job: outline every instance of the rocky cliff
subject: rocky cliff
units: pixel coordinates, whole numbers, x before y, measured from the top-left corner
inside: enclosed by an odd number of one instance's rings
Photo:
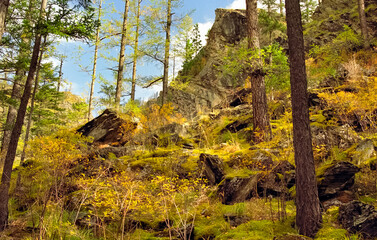
[[[204,112],[211,109],[217,105],[225,98],[234,91],[236,87],[243,84],[242,80],[238,81],[229,76],[222,74],[218,66],[221,66],[228,46],[237,46],[242,40],[246,38],[246,21],[245,10],[217,9],[215,21],[208,35],[207,43],[193,61],[193,65],[186,69],[185,73],[181,72],[177,79],[175,80],[176,84],[172,84],[169,88],[169,99],[180,113],[189,118],[194,117],[199,112]]]

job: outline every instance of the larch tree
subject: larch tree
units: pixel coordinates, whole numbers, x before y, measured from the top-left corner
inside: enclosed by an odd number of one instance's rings
[[[364,0],[358,0],[358,6],[359,16],[360,26],[364,42],[364,48],[369,48],[370,44],[369,46],[368,34],[366,18],[365,9],[365,4]]]
[[[98,52],[100,41],[100,26],[98,26],[96,30],[95,43],[94,41],[95,45],[94,56],[93,61],[92,76],[90,87],[89,99],[88,108],[88,121],[90,121],[91,117],[92,108],[93,102],[94,88],[96,77],[96,70],[97,66]],[[98,14],[97,21],[100,22],[101,20],[102,0],[99,0],[98,10]]]
[[[172,0],[168,0],[167,4],[166,13],[167,20],[166,18],[165,35],[166,33],[165,40],[165,50],[164,65],[163,70],[164,68],[162,83],[163,81],[162,98],[162,104],[163,106],[166,102],[167,104],[168,90],[169,70],[170,47],[171,36],[172,14],[171,9],[172,11]]]
[[[249,71],[249,76],[251,83],[252,98],[253,118],[253,122],[254,142],[266,141],[270,140],[272,135],[271,130],[269,118],[267,100],[265,82],[264,78],[265,74],[262,66],[261,59],[257,57],[251,63],[252,66],[248,69]],[[255,51],[259,51],[260,49],[259,39],[258,22],[258,17],[257,0],[246,0],[246,13],[247,17],[248,39],[248,48]]]
[[[290,69],[291,91],[293,126],[293,139],[296,170],[296,224],[300,234],[313,237],[319,229],[322,221],[317,185],[316,181],[314,160],[312,146],[312,142],[309,118],[308,99],[305,59],[304,45],[300,6],[299,0],[286,0],[286,13],[289,53]]]
[[[137,0],[137,7],[136,14],[135,19],[136,17],[135,30],[134,50],[133,61],[132,77],[131,90],[131,101],[134,101],[135,99],[136,85],[136,78],[137,62],[139,53],[138,48],[139,40],[140,28],[140,24],[141,6],[142,0]]]
[[[116,108],[119,109],[122,92],[123,78],[124,73],[125,53],[125,49],[127,41],[127,36],[126,38],[127,30],[128,11],[129,9],[129,0],[125,0],[125,9],[123,15],[123,23],[122,27],[120,51],[118,64],[117,79],[116,85],[115,102]]]

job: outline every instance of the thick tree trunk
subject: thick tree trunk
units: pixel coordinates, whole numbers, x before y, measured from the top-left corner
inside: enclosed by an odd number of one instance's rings
[[[267,141],[271,139],[272,134],[269,120],[267,100],[264,77],[261,60],[256,59],[252,64],[249,76],[251,80],[252,99],[253,113],[253,120],[254,142]],[[248,38],[248,48],[258,50],[260,47],[259,40],[258,21],[257,0],[246,0],[247,23],[249,40]]]
[[[41,35],[37,33],[35,40],[30,66],[23,93],[17,115],[16,121],[12,132],[9,146],[5,160],[1,181],[0,188],[0,231],[4,230],[8,223],[8,218],[9,210],[8,208],[9,192],[12,170],[13,164],[15,159],[18,142],[21,132],[26,112],[29,99],[31,94],[31,90],[34,77],[38,63],[38,58],[40,50],[41,40]],[[40,14],[42,20],[44,16],[44,12],[46,8],[47,0],[42,0],[41,7]]]
[[[131,97],[131,101],[134,101],[135,99],[136,85],[136,73],[138,54],[138,47],[139,37],[140,19],[140,9],[142,0],[138,0],[138,1],[136,20],[135,40],[134,47],[133,68],[132,73],[132,78]]]
[[[360,26],[364,42],[364,46],[365,48],[369,48],[370,47],[369,43],[368,34],[366,18],[365,11],[365,5],[364,0],[358,0],[358,6],[359,14]]]
[[[3,33],[5,32],[5,23],[8,9],[10,1],[8,0],[0,0],[0,41],[1,43]]]
[[[296,170],[296,224],[299,230],[299,233],[313,238],[320,227],[322,221],[316,180],[309,118],[308,99],[306,73],[303,34],[302,30],[301,15],[299,1],[295,0],[286,0],[286,12],[289,53],[290,68],[293,126],[293,135]]]
[[[95,47],[93,63],[92,78],[90,89],[89,103],[88,116],[88,121],[92,120],[91,119],[92,106],[94,91],[94,87],[96,76],[96,71],[98,55],[98,50],[100,41],[99,37],[100,31],[100,27],[98,26],[96,30]],[[102,0],[100,0],[98,10],[98,17],[97,19],[99,23],[101,21],[102,1]]]
[[[166,102],[167,104],[168,90],[168,84],[169,76],[168,71],[169,73],[169,67],[170,47],[170,34],[172,22],[172,18],[171,9],[172,8],[171,4],[171,0],[168,0],[167,11],[166,31],[165,48],[164,68],[163,77],[163,81],[162,100],[162,104],[163,106]]]
[[[125,54],[125,50],[127,38],[126,39],[127,27],[127,23],[129,4],[129,0],[125,0],[125,6],[123,22],[122,31],[121,42],[119,60],[118,71],[117,80],[116,91],[115,104],[117,109],[119,109],[120,105],[120,101],[122,93],[123,75],[124,70]]]

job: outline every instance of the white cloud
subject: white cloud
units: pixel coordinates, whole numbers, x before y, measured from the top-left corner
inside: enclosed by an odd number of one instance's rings
[[[213,20],[209,20],[209,21],[202,23],[198,23],[198,25],[201,37],[199,38],[201,38],[201,42],[203,46],[206,45],[206,36],[209,30],[212,26],[214,22]]]
[[[231,4],[226,7],[228,9],[246,9],[246,1],[244,0],[234,0]]]
[[[50,62],[52,62],[53,67],[61,66],[60,65],[60,60],[54,57],[50,57],[48,58],[43,58],[42,61],[43,64]]]

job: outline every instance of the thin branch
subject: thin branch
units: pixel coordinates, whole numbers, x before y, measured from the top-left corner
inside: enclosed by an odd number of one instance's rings
[[[164,77],[159,77],[161,78],[158,78],[150,82],[148,85],[142,87],[145,88],[149,88],[150,87],[157,82],[164,79],[162,78]]]

